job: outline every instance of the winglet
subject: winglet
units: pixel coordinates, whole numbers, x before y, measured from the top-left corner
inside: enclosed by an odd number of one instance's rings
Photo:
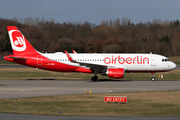
[[[78,53],[74,50],[72,50],[74,54],[76,54]]]
[[[66,50],[63,51],[66,53],[66,54],[69,60],[69,61],[73,61],[73,59],[72,58]]]

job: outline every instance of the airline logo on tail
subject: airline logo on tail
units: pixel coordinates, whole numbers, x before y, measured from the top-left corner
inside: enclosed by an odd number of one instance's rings
[[[26,49],[26,45],[24,36],[17,30],[10,30],[9,33],[10,38],[11,42],[11,43],[13,50],[20,51],[24,51]]]

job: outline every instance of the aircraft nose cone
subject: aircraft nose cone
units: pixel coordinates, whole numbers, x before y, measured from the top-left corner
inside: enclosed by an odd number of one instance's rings
[[[177,67],[175,63],[172,63],[171,67],[173,68],[171,69],[176,69],[176,67]]]

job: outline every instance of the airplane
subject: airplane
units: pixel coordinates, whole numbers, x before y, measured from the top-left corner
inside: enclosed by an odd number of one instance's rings
[[[138,73],[142,72],[143,73],[151,73],[151,81],[155,81],[154,73],[159,72],[163,72],[170,71],[176,68],[176,64],[172,62],[166,57],[161,55],[149,53],[150,54],[128,54],[124,53],[110,54],[102,53],[104,54],[90,53],[77,53],[77,52],[73,50],[73,53],[69,54],[65,49],[64,51],[65,53],[61,52],[51,53],[43,53],[39,52],[33,48],[33,47],[23,35],[17,28],[16,26],[7,26],[7,28],[12,48],[13,52],[13,55],[9,55],[5,56],[4,57],[5,60],[19,64],[28,66],[40,69],[61,72],[75,72],[90,73],[94,74],[91,79],[93,81],[97,81],[98,79],[97,74],[105,75],[109,77],[110,78],[120,79],[124,78],[125,74],[125,73],[129,73],[133,72]]]

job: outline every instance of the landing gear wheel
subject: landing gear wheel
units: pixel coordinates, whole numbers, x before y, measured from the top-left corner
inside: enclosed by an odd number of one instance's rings
[[[151,76],[151,81],[155,81],[154,74],[152,71]]]
[[[90,79],[94,82],[97,81],[98,77],[96,76],[94,76]]]
[[[151,81],[155,81],[155,78],[153,77],[152,76]]]

